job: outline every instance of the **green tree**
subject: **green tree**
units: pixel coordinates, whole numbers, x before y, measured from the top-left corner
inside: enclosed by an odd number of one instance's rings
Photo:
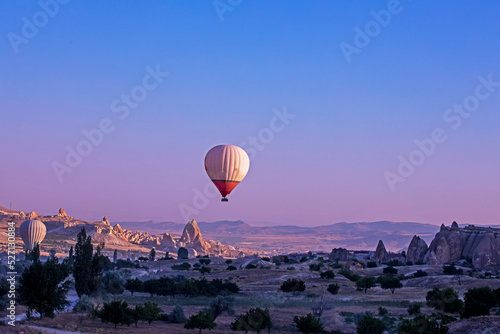
[[[419,314],[413,319],[408,319],[402,320],[399,324],[397,328],[397,333],[400,334],[446,334],[448,331],[448,327],[442,324],[438,323],[434,317],[429,317],[423,314]]]
[[[320,319],[318,318],[314,315],[310,313],[305,316],[294,316],[293,321],[300,332],[305,333],[320,333],[324,331],[324,326]]]
[[[230,263],[231,265],[233,261],[230,259],[228,259],[224,262],[229,265]]]
[[[40,254],[40,248],[39,243],[35,243],[35,244],[32,251],[28,250],[26,252],[26,260],[33,261],[35,261],[39,260]]]
[[[281,284],[280,289],[284,292],[297,292],[295,291],[301,292],[305,290],[306,288],[304,281],[298,279],[292,278],[294,279],[288,279],[284,282]]]
[[[328,270],[320,273],[320,277],[323,279],[327,279],[328,280],[333,279],[335,278],[335,274],[332,270]]]
[[[128,303],[124,301],[117,301],[113,301],[109,303],[104,303],[103,308],[98,311],[97,315],[103,323],[113,323],[116,329],[118,324],[123,324],[128,326],[132,323],[134,319],[133,315],[134,311],[128,307]]]
[[[251,309],[244,314],[238,315],[233,323],[231,323],[231,329],[234,331],[246,331],[244,332],[253,331],[259,333],[263,330],[267,329],[269,334],[272,326],[272,322],[269,311],[268,309],[262,309],[258,307],[254,309]]]
[[[185,323],[187,319],[186,318],[182,306],[176,305],[173,310],[169,315],[168,318],[169,322],[174,323]]]
[[[184,328],[189,329],[199,329],[199,333],[202,334],[201,333],[203,329],[207,329],[211,330],[217,326],[215,322],[214,321],[212,313],[209,311],[199,311],[198,314],[190,316],[188,320],[186,322],[184,326]]]
[[[149,256],[149,260],[151,261],[155,261],[156,253],[155,248],[153,247],[150,252]]]
[[[86,235],[86,232],[83,226],[77,237],[77,242],[75,246],[74,267],[73,271],[75,283],[75,289],[79,297],[83,295],[90,295],[89,282],[91,277],[92,263],[93,246],[91,242],[91,237]]]
[[[128,279],[126,282],[124,286],[125,288],[126,289],[131,292],[132,296],[134,292],[143,292],[144,287],[143,286],[143,282],[138,278],[134,278],[136,279]]]
[[[376,286],[376,281],[374,277],[371,277],[365,276],[356,281],[356,285],[358,289],[364,290],[365,294],[367,291],[367,290],[371,288]]]
[[[117,249],[115,249],[113,253],[113,263],[116,263],[118,258]]]
[[[106,291],[114,295],[123,293],[124,291],[124,283],[120,276],[118,272],[113,271],[106,273],[106,274],[103,279],[103,286]]]
[[[422,304],[418,302],[415,302],[410,304],[407,310],[409,315],[415,315],[415,316],[420,314],[421,312],[421,308]]]
[[[104,243],[97,245],[96,251],[93,256],[92,259],[90,274],[90,277],[88,281],[88,290],[91,295],[97,293],[100,289],[102,284],[103,274],[103,264],[105,260],[105,256],[101,255],[101,251],[104,247]]]
[[[233,316],[235,314],[234,303],[234,297],[230,296],[223,296],[219,295],[212,300],[210,304],[209,309],[213,316],[214,320],[224,312],[226,312],[229,316]]]
[[[143,306],[143,311],[142,309],[140,320],[147,321],[150,326],[153,321],[154,321],[159,319],[160,317],[161,310],[156,303],[148,302],[146,302]]]
[[[209,267],[204,266],[199,269],[201,270],[199,270],[202,275],[206,274],[204,273],[209,273],[211,272],[211,268]]]
[[[72,272],[73,269],[74,263],[74,251],[73,246],[71,246],[68,254],[68,263]]]
[[[18,290],[20,303],[27,306],[28,310],[27,314],[30,315],[34,311],[38,312],[43,317],[53,317],[56,310],[62,310],[71,303],[65,298],[70,286],[70,281],[66,280],[70,271],[68,266],[64,264],[59,264],[57,257],[50,257],[44,264],[38,259],[33,262],[29,267],[25,269],[20,278]]]
[[[389,276],[385,276],[381,277],[379,281],[381,285],[382,289],[390,289],[392,293],[393,295],[396,289],[404,287],[400,281],[400,278],[392,275],[387,275]]]
[[[200,264],[205,265],[209,265],[211,263],[211,259],[203,258],[202,258],[198,260]]]
[[[178,259],[188,259],[189,254],[187,249],[184,247],[180,247],[178,250]]]
[[[337,284],[331,284],[327,287],[327,291],[334,295],[338,294],[338,293],[340,286]]]
[[[386,326],[383,321],[378,319],[367,313],[358,321],[356,329],[357,333],[358,334],[381,334],[385,331],[386,327]]]
[[[455,313],[460,311],[463,307],[463,302],[459,298],[458,292],[452,288],[446,288],[442,290],[436,287],[429,291],[426,296],[427,305],[436,309],[437,310],[446,312],[451,313]]]
[[[474,288],[470,289],[465,293],[464,298],[464,308],[461,314],[461,318],[468,318],[476,316],[486,315],[490,315],[490,309],[494,306],[500,301],[497,301],[495,291],[488,287],[483,287],[479,288]]]

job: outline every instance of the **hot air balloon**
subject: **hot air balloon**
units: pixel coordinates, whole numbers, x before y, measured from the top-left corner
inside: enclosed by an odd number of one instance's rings
[[[45,224],[38,220],[25,220],[21,225],[19,231],[22,239],[26,246],[30,250],[32,250],[36,243],[40,244],[44,238],[46,234],[46,228]]]
[[[247,153],[239,147],[231,145],[218,145],[209,150],[205,158],[205,168],[208,175],[223,197],[220,201],[225,202],[229,201],[226,197],[245,177],[249,169],[250,162]]]

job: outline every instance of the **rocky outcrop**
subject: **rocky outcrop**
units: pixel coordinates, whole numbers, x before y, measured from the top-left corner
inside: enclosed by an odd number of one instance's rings
[[[38,215],[33,211],[31,212],[28,214],[27,214],[25,218],[28,220],[38,219],[36,218],[38,218]]]
[[[68,217],[68,216],[64,209],[62,208],[59,209],[59,214],[58,212],[57,217]]]
[[[390,260],[389,254],[387,252],[385,246],[382,241],[383,240],[379,240],[376,250],[372,258],[374,260],[381,262],[386,262]]]
[[[349,251],[347,249],[343,248],[334,248],[336,249],[332,249],[332,251],[329,255],[329,260],[334,261],[348,261],[353,259],[353,257]]]
[[[477,227],[470,225],[460,229],[457,223],[453,222],[451,227],[447,227],[443,224],[440,230],[432,241],[423,259],[424,263],[437,265],[454,262],[464,258],[473,264],[474,268],[481,270],[500,266],[500,229]]]
[[[180,245],[187,248],[191,248],[198,253],[206,253],[209,248],[211,248],[209,243],[205,242],[202,237],[201,232],[195,220],[193,219],[187,223],[184,229],[181,237],[179,240]]]
[[[426,242],[418,236],[416,234],[412,239],[408,247],[406,259],[407,262],[412,261],[415,265],[415,263],[424,261],[424,257],[426,253],[428,250],[428,246]]]
[[[110,223],[107,217],[108,216],[104,216],[102,220],[102,223],[104,223],[108,225],[110,225]]]

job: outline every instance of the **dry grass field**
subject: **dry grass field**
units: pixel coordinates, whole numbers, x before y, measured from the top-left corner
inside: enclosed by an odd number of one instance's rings
[[[226,271],[227,264],[211,264],[212,272],[204,276],[208,279],[221,278],[237,283],[241,290],[235,297],[235,306],[236,314],[241,314],[254,307],[269,308],[273,324],[272,333],[299,333],[293,324],[293,316],[309,314],[313,307],[319,307],[322,295],[326,309],[321,318],[327,330],[339,330],[345,333],[355,333],[355,325],[348,319],[355,314],[369,311],[377,315],[379,307],[384,306],[392,318],[408,317],[407,308],[410,303],[415,301],[424,302],[427,291],[435,287],[443,288],[452,287],[459,291],[461,298],[467,289],[472,287],[489,286],[493,288],[500,288],[500,280],[492,279],[479,279],[463,275],[460,282],[453,276],[442,276],[442,266],[414,266],[398,267],[398,274],[410,275],[418,269],[427,271],[430,276],[404,280],[402,289],[397,289],[393,295],[390,290],[383,290],[379,286],[369,289],[367,293],[356,290],[355,283],[338,274],[339,269],[333,269],[337,276],[329,281],[320,278],[319,273],[308,270],[310,264],[318,261],[306,261],[308,262],[265,269],[242,269]],[[195,332],[184,329],[182,325],[155,321],[151,326],[146,323],[139,323],[137,327],[120,325],[116,331],[112,324],[104,324],[99,319],[91,320],[88,316],[71,313],[58,313],[55,318],[24,320],[23,324],[87,333],[191,333]],[[95,303],[101,303],[112,300],[125,300],[131,305],[141,304],[147,301],[157,303],[164,313],[170,313],[176,304],[183,306],[185,314],[189,316],[208,306],[212,298],[208,297],[184,297],[178,295],[174,297],[152,296],[144,293],[135,293],[133,296],[127,290],[121,295],[95,298]],[[141,279],[180,274],[190,277],[201,277],[198,271],[174,271],[169,267],[182,261],[173,260],[146,263],[150,271],[134,269],[130,273],[131,277],[142,275]],[[287,278],[298,278],[306,283],[306,291],[298,293],[285,293],[280,291],[279,287]],[[209,333],[234,333],[229,327],[235,317],[224,314],[216,318],[217,327]],[[480,321],[468,320],[462,322],[474,333],[473,327],[483,328],[499,322],[497,317],[485,317]],[[364,276],[377,276],[382,274],[382,267],[359,270],[355,273]],[[326,287],[332,283],[340,284],[340,289],[338,295],[333,295],[326,291]],[[449,328],[459,334],[462,321],[451,324]],[[434,310],[424,306],[422,312],[430,315]],[[198,259],[191,259],[186,261],[194,264]],[[290,266],[295,266],[295,270],[286,270]]]

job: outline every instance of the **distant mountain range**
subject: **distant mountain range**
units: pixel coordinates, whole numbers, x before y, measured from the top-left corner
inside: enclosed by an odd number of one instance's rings
[[[292,225],[274,226],[253,226],[241,221],[218,221],[216,222],[199,222],[198,225],[203,235],[209,238],[230,244],[269,251],[274,250],[281,252],[317,250],[329,251],[333,248],[343,247],[352,250],[375,250],[378,241],[382,239],[388,251],[396,251],[405,250],[414,235],[418,235],[428,243],[439,230],[439,226],[429,224],[410,222],[392,222],[388,221],[349,223],[344,222],[312,227],[304,227]],[[152,234],[158,234],[166,232],[177,234],[181,233],[185,225],[172,222],[160,222],[148,221],[146,222],[118,222],[123,227],[130,230],[146,231]]]

